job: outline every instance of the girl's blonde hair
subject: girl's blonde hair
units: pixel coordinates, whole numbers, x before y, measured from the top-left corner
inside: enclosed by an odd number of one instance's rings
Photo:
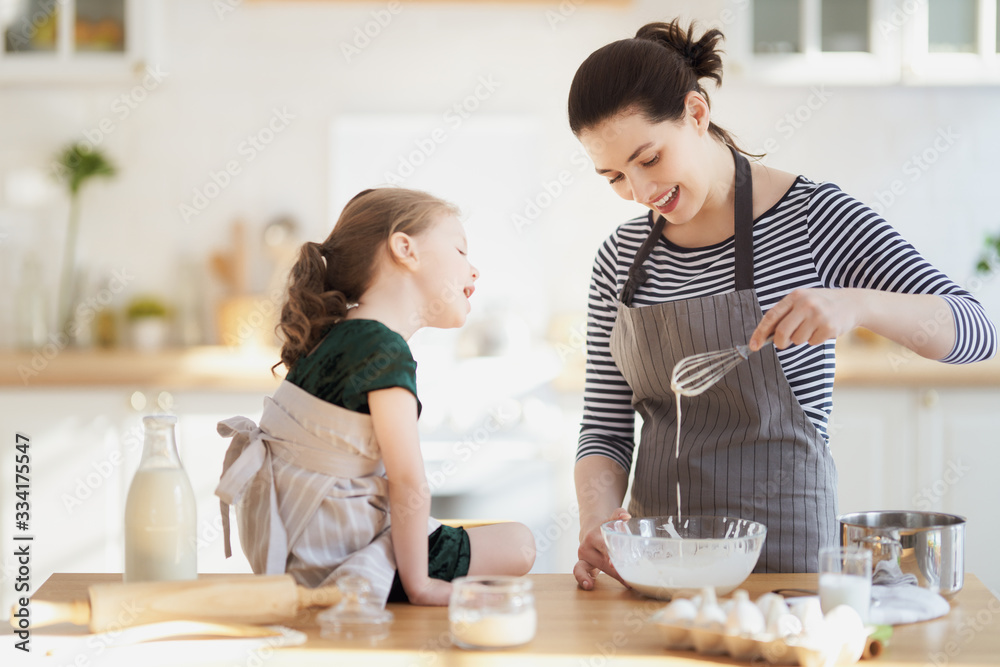
[[[426,230],[443,214],[459,214],[455,206],[424,192],[395,187],[363,190],[348,202],[327,239],[323,243],[305,242],[290,273],[288,293],[277,329],[284,340],[280,363],[290,369],[297,360],[306,355],[318,344],[328,327],[344,319],[350,307],[358,303],[361,296],[370,286],[375,274],[376,260],[382,250],[388,251],[388,240],[396,231],[415,236]]]

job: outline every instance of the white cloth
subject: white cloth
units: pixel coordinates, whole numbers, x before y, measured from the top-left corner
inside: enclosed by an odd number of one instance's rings
[[[356,574],[370,581],[374,599],[386,601],[396,568],[391,540],[387,482],[370,415],[354,412],[319,399],[286,380],[265,401],[260,425],[245,417],[234,417],[218,423],[218,433],[231,439],[216,494],[220,499],[227,558],[230,554],[229,505],[235,506],[241,544],[255,574],[291,574],[300,584],[312,587],[331,582],[346,574]],[[441,524],[435,520],[428,520],[428,535]]]
[[[879,625],[896,625],[931,620],[947,614],[951,608],[949,602],[936,593],[914,585],[897,585],[893,586],[876,585],[872,587],[872,600],[869,616],[869,623]]]
[[[913,573],[903,573],[898,563],[894,558],[878,561],[875,566],[872,578],[873,585],[891,586],[910,585],[918,585],[918,578]]]

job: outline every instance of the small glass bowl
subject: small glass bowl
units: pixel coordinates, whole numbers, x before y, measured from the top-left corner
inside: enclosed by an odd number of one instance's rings
[[[454,579],[449,605],[449,619],[452,642],[458,647],[466,649],[500,649],[525,644],[534,638],[537,625],[537,618],[531,581],[524,577],[502,576],[473,576]]]
[[[371,598],[371,585],[365,578],[355,575],[345,575],[335,581],[343,596],[337,605],[326,610],[317,615],[322,637],[329,638],[359,640],[375,643],[388,637],[390,627],[393,621],[393,614]]]

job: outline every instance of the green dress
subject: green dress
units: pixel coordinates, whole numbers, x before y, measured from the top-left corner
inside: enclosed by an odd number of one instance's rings
[[[286,377],[288,381],[315,396],[329,402],[353,411],[370,414],[367,392],[399,386],[407,389],[416,397],[416,363],[404,338],[380,322],[373,320],[356,319],[343,321],[330,327],[316,349],[296,362]],[[421,407],[418,399],[418,414]]]

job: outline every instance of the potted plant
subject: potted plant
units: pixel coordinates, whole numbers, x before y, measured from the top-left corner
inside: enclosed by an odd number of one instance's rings
[[[162,349],[165,345],[168,331],[167,320],[169,311],[166,306],[159,298],[149,295],[137,296],[130,301],[126,309],[126,316],[130,326],[133,344],[136,349],[147,352]]]
[[[988,274],[1000,267],[1000,234],[995,235],[987,235],[979,258],[976,265],[976,269],[979,274]]]
[[[116,168],[100,151],[81,143],[76,143],[68,146],[59,152],[55,159],[57,169],[56,176],[66,185],[70,198],[69,216],[60,281],[57,320],[60,331],[70,334],[72,328],[76,254],[76,241],[78,233],[80,210],[80,192],[84,184],[95,177],[112,177],[116,172]]]

